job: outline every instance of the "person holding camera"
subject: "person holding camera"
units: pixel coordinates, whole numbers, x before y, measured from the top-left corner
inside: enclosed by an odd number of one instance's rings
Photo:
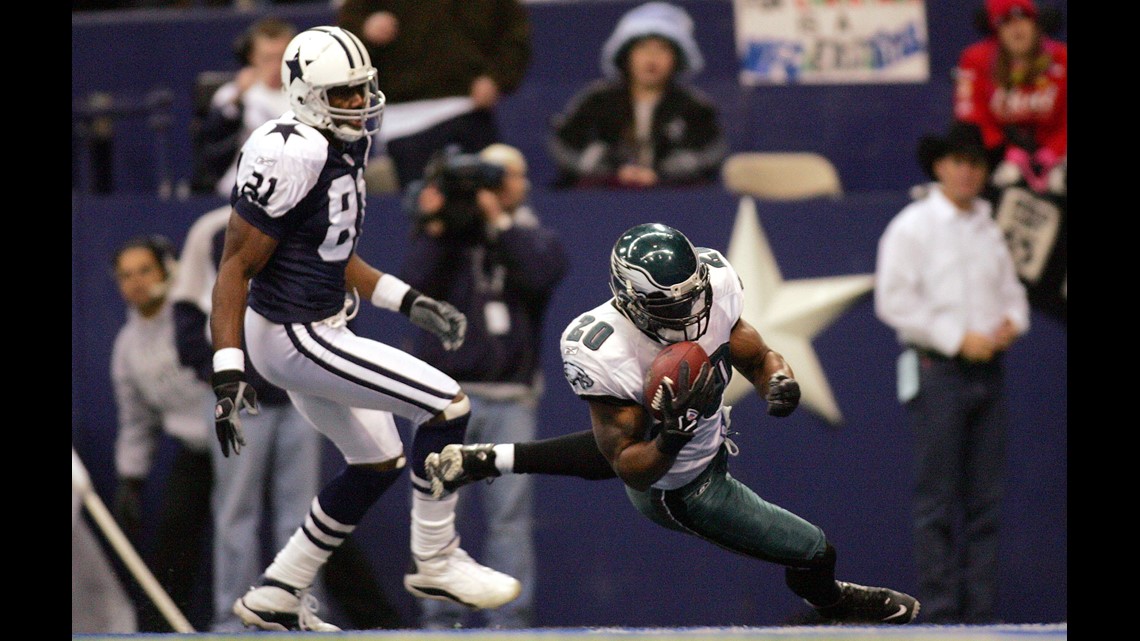
[[[530,188],[525,157],[515,147],[494,143],[476,154],[452,154],[436,158],[425,170],[425,178],[410,185],[405,203],[413,219],[413,242],[400,277],[424,294],[451,302],[468,317],[467,339],[457,351],[444,351],[426,335],[418,336],[412,353],[458,380],[473,405],[465,443],[517,442],[535,439],[537,406],[543,388],[539,356],[545,311],[555,289],[567,271],[568,259],[557,233],[542,225],[526,201]],[[493,485],[477,485],[486,522],[485,562],[517,578],[523,586],[519,597],[505,606],[484,612],[488,628],[532,628],[535,563],[532,526],[532,480],[525,474],[500,477]],[[442,601],[422,601],[421,626],[442,629],[465,623],[465,609]]]

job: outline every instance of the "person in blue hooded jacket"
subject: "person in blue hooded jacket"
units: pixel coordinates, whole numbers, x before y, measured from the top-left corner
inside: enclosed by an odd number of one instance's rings
[[[705,62],[693,35],[693,21],[682,8],[663,2],[649,2],[633,8],[622,17],[601,50],[601,67],[604,77],[585,86],[553,120],[548,149],[559,170],[555,185],[561,187],[602,186],[636,188],[662,184],[677,185],[714,182],[728,150],[715,105],[699,91],[685,83],[702,70]]]

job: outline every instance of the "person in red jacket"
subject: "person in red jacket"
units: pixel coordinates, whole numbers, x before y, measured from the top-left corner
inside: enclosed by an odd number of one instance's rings
[[[963,49],[955,73],[956,82],[954,111],[955,119],[975,124],[981,128],[984,143],[994,162],[993,183],[1000,188],[1023,180],[1038,193],[1064,193],[1067,146],[1067,44],[1051,38],[1042,25],[1041,14],[1034,0],[986,0],[985,9],[991,35]]]

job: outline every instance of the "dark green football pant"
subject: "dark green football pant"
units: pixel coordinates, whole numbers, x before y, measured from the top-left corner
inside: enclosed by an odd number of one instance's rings
[[[655,489],[641,492],[626,486],[627,495],[638,511],[662,526],[700,537],[733,552],[786,566],[809,567],[824,553],[827,543],[823,529],[782,508],[766,501],[727,472],[727,448],[723,444],[716,457],[698,477],[681,488],[666,491]]]

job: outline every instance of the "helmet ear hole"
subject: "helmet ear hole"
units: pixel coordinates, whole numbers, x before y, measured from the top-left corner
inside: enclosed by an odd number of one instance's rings
[[[662,224],[643,224],[632,228],[620,236],[611,253],[611,286],[618,309],[638,328],[659,341],[695,340],[706,331],[711,308],[711,292],[707,267],[701,261],[695,247],[680,231]]]
[[[352,142],[376,133],[379,129],[385,98],[379,89],[376,71],[362,42],[353,34],[339,27],[321,26],[306,30],[294,37],[286,48],[282,62],[282,78],[292,111],[298,121],[329,133],[342,140]],[[329,98],[329,90],[340,87],[363,87],[364,104]]]

